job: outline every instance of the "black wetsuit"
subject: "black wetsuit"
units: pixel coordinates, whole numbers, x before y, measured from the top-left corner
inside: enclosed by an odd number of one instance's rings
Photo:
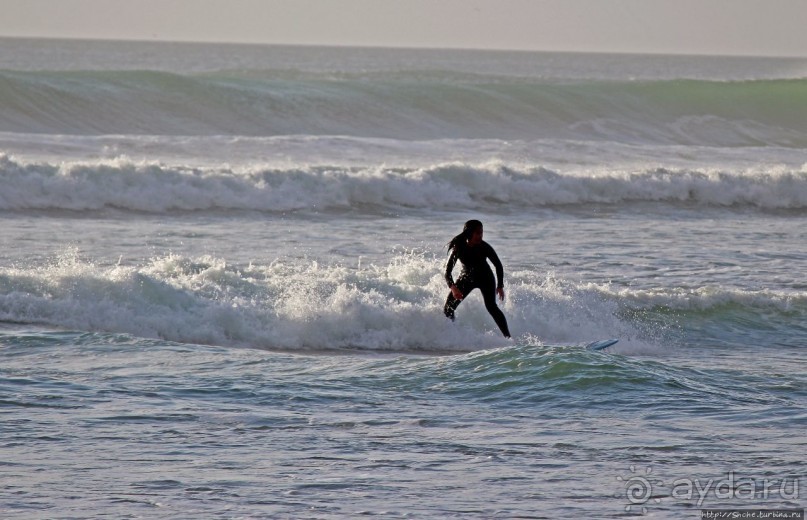
[[[464,242],[460,242],[452,251],[446,267],[445,278],[450,288],[454,283],[452,272],[458,258],[462,265],[462,271],[456,282],[457,287],[465,298],[475,287],[481,290],[486,308],[495,321],[505,337],[511,337],[505,316],[496,304],[496,288],[503,288],[503,268],[501,262],[494,250],[488,243],[482,241],[475,246],[470,246]],[[453,320],[455,310],[462,300],[457,300],[450,291],[444,307],[444,314]],[[487,262],[488,258],[496,268],[497,285],[490,267]]]

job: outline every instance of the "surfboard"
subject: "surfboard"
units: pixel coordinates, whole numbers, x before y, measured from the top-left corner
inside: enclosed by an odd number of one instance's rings
[[[616,339],[606,339],[604,340],[600,340],[589,343],[585,346],[586,349],[594,351],[599,351],[609,347],[615,344],[620,340]]]

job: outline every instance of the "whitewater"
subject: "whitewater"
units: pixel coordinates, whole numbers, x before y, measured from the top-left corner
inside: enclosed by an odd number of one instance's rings
[[[697,517],[703,508],[804,509],[807,408],[807,60],[790,58],[697,57],[0,39],[0,494],[2,518],[420,518]],[[470,218],[480,219],[505,268],[505,312],[514,339],[502,338],[477,292],[469,295],[452,323],[444,317],[446,244]],[[621,341],[603,353],[588,352],[583,344],[612,336]],[[681,483],[711,483],[711,492],[687,495]]]

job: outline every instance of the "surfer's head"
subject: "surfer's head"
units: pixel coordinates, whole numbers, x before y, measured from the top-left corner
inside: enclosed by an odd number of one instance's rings
[[[470,220],[465,223],[463,230],[463,235],[468,243],[473,246],[481,242],[483,234],[483,226],[481,221],[477,220]]]
[[[482,230],[483,226],[482,222],[478,220],[469,220],[464,224],[463,231],[463,235],[467,240],[471,239],[474,234],[477,230]]]
[[[454,237],[448,244],[448,250],[450,251],[456,248],[458,245],[466,243],[473,246],[481,242],[483,234],[483,226],[481,221],[477,220],[468,220],[464,225],[462,233]]]

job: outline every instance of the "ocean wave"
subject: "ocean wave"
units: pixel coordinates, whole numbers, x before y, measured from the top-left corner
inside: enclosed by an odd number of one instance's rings
[[[807,142],[807,79],[793,79],[738,81],[731,82],[692,80],[636,81],[559,81],[428,71],[410,71],[316,75],[279,71],[184,74],[156,71],[82,71],[42,72],[0,71],[0,129],[8,132],[94,135],[109,134],[188,135],[337,135],[410,139],[470,138],[530,139],[548,138],[729,146],[770,145],[801,147]]]
[[[446,293],[441,260],[417,254],[398,255],[385,265],[372,265],[355,269],[303,260],[289,261],[277,260],[269,264],[229,265],[224,259],[208,257],[191,258],[174,255],[155,258],[138,266],[99,265],[68,251],[43,266],[0,268],[0,321],[37,324],[73,330],[119,333],[178,342],[300,351],[355,349],[374,351],[469,351],[502,347],[511,344],[499,335],[478,294],[469,297],[455,323],[446,319],[441,312]],[[750,331],[769,331],[789,322],[789,330],[798,329],[807,314],[807,294],[718,288],[691,292],[669,287],[655,291],[620,289],[548,277],[531,271],[517,271],[508,276],[508,300],[502,305],[518,344],[573,345],[604,337],[619,337],[622,350],[685,341],[688,328],[712,327],[713,336],[746,342]]]
[[[233,210],[276,212],[412,208],[435,209],[501,209],[641,203],[690,204],[706,207],[744,207],[768,210],[801,210],[807,207],[807,170],[782,166],[763,171],[736,171],[651,168],[628,171],[604,169],[567,173],[546,168],[504,164],[500,162],[479,164],[445,163],[420,168],[385,166],[295,166],[288,168],[268,168],[257,165],[237,169],[182,166],[121,158],[106,160],[65,162],[25,162],[0,153],[0,179],[4,184],[0,196],[0,211],[43,210],[99,210],[111,207],[118,210],[157,213],[176,211]]]
[[[0,269],[0,320],[45,325],[83,331],[123,333],[145,338],[157,338],[177,342],[299,351],[357,349],[382,351],[421,350],[471,350],[505,345],[500,335],[487,334],[483,324],[454,327],[440,312],[445,284],[434,271],[435,264],[424,270],[425,260],[411,259],[381,267],[370,267],[358,272],[339,266],[321,266],[315,262],[274,262],[268,265],[231,266],[218,258],[159,257],[141,266],[99,266],[68,251],[45,266]]]

